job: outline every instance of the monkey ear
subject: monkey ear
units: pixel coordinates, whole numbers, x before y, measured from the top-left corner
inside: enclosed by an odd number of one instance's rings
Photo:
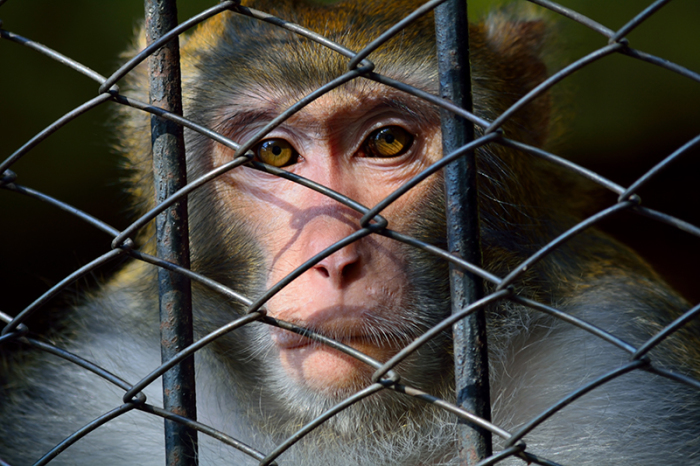
[[[526,56],[539,57],[542,51],[542,46],[551,27],[544,19],[530,12],[515,15],[510,11],[491,13],[485,23],[486,40],[492,49],[504,57],[519,57]]]
[[[484,116],[492,120],[548,77],[547,67],[543,59],[543,49],[551,29],[548,21],[532,12],[521,8],[515,13],[511,9],[491,14],[485,21],[474,26],[470,32],[470,39],[474,64],[473,69],[481,70],[475,78],[476,93],[481,93],[491,108],[484,108]],[[549,132],[550,99],[548,94],[543,94],[529,103],[515,114],[504,126],[506,133],[518,138],[523,142],[539,145],[543,144]]]

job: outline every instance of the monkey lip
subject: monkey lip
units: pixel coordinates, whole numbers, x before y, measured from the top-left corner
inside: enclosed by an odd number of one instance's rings
[[[291,350],[313,346],[325,345],[324,343],[293,332],[278,328],[274,328],[271,333],[273,342],[282,350]],[[353,334],[340,336],[336,335],[330,336],[321,331],[315,330],[316,333],[323,335],[345,345],[352,346],[350,343],[357,342],[361,342],[366,344],[372,340],[368,336],[361,334]]]

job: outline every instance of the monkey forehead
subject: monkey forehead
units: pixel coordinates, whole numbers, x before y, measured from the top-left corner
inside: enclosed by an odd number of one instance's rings
[[[193,84],[229,77],[224,84],[233,90],[246,88],[252,84],[263,83],[268,86],[280,86],[301,91],[301,87],[318,87],[346,72],[349,58],[311,40],[276,26],[228,11],[201,25],[183,45],[183,73],[190,76]],[[280,2],[258,1],[245,4],[264,11],[274,11],[278,17],[316,32],[353,51],[359,51],[402,17],[397,11],[410,11],[422,2],[404,2],[405,8],[391,9],[373,1],[340,3],[329,6],[304,4],[299,2]],[[422,18],[371,54],[370,58],[376,65],[375,71],[403,81],[418,81],[421,88],[436,80],[433,25],[431,18]]]

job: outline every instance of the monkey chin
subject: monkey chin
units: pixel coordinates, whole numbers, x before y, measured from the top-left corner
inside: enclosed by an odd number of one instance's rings
[[[278,344],[281,365],[287,375],[297,383],[315,392],[329,396],[337,396],[342,393],[354,392],[369,385],[374,368],[340,351],[302,337],[293,343],[283,344]],[[399,351],[391,346],[378,346],[375,340],[370,341],[367,337],[350,337],[339,341],[383,363]]]

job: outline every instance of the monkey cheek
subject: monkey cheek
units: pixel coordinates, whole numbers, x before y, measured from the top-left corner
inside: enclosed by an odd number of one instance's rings
[[[315,391],[332,395],[345,390],[358,390],[371,383],[371,376],[374,369],[366,364],[344,353],[320,344],[312,344],[305,346],[280,350],[280,359],[281,365],[287,375],[297,383]],[[384,362],[395,352],[387,349],[360,343],[350,343],[351,346],[373,358]]]

